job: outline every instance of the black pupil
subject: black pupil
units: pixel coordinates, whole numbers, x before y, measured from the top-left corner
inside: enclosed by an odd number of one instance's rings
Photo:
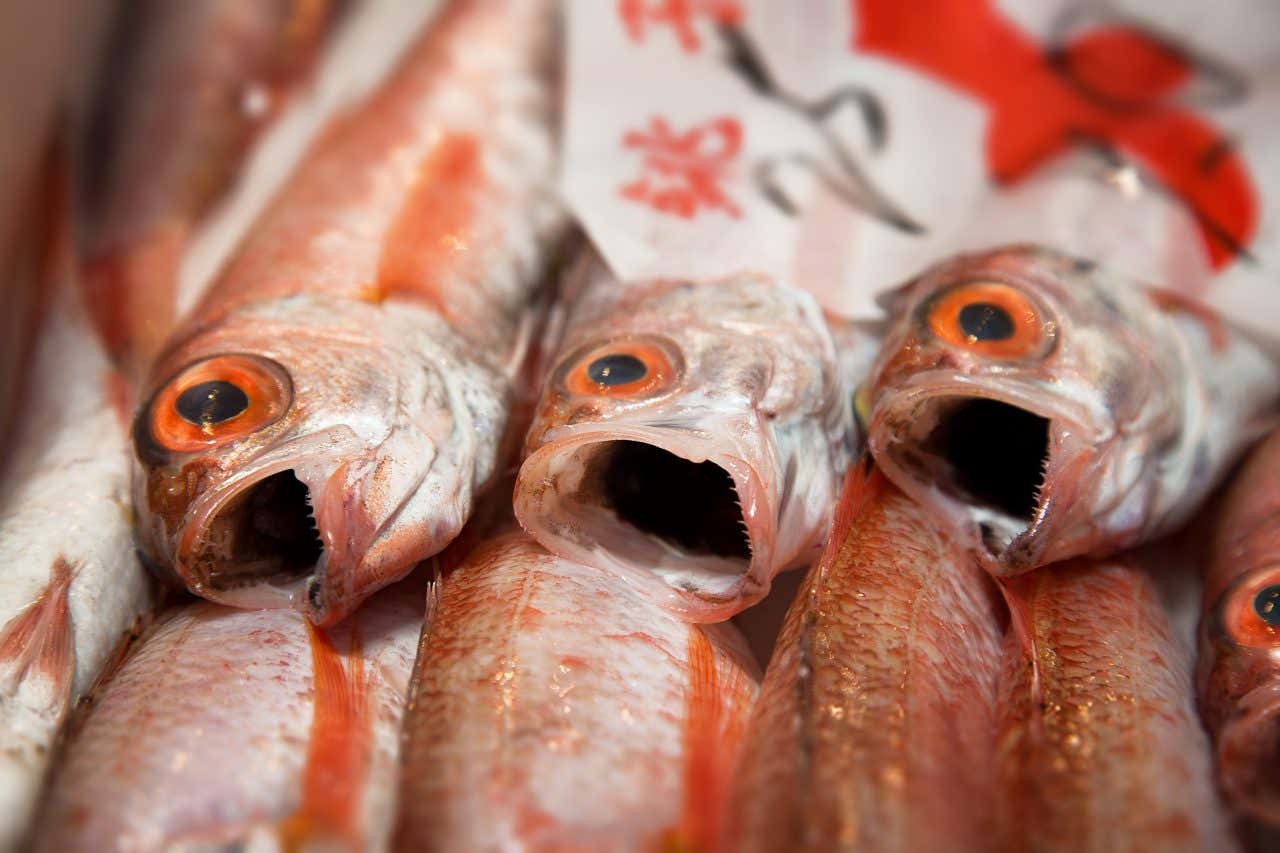
[[[983,302],[977,302],[965,306],[959,311],[958,322],[965,335],[976,341],[990,341],[1007,340],[1014,335],[1015,329],[1013,320],[1007,311],[998,306]]]
[[[204,427],[221,423],[231,419],[242,413],[248,408],[249,402],[248,397],[242,389],[232,383],[220,380],[213,380],[191,386],[180,394],[175,404],[178,414],[185,420],[197,426]]]
[[[1280,585],[1272,585],[1261,590],[1254,599],[1254,609],[1258,616],[1271,627],[1280,626]]]
[[[647,366],[638,358],[629,354],[609,354],[596,359],[587,367],[587,375],[591,381],[604,386],[615,386],[627,384],[644,378],[647,373]]]

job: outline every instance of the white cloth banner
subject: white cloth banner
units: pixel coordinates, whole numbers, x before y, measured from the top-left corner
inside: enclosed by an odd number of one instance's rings
[[[1098,260],[1153,283],[1205,299],[1235,320],[1278,340],[1280,323],[1280,41],[1280,3],[1256,0],[1219,4],[1158,0],[1113,4],[1021,0],[570,0],[563,188],[571,206],[618,276],[712,278],[750,268],[807,288],[835,312],[874,317],[874,296],[953,252],[1015,241],[1038,242]]]

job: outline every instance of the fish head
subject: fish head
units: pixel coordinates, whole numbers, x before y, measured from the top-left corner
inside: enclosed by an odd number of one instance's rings
[[[136,417],[133,432],[137,469],[134,485],[140,549],[150,565],[173,571],[194,594],[223,603],[249,607],[296,606],[321,625],[338,620],[371,593],[406,574],[415,563],[446,546],[466,521],[476,480],[486,478],[503,423],[504,390],[497,374],[474,364],[450,346],[445,329],[423,329],[434,318],[408,310],[384,312],[371,305],[331,306],[301,295],[237,311],[183,340],[159,363],[153,385]]]
[[[657,282],[625,297],[599,316],[574,323],[549,378],[534,419],[516,489],[515,508],[518,519],[545,547],[567,558],[642,579],[671,607],[697,622],[721,620],[764,596],[776,571],[810,557],[821,544],[841,472],[850,455],[851,404],[837,389],[832,342],[815,302],[808,295],[748,276],[707,283]]]
[[[1154,452],[1175,438],[1181,406],[1175,382],[1160,369],[1169,362],[1167,336],[1151,333],[1140,288],[1110,278],[1090,263],[1042,248],[1018,246],[954,258],[933,268],[891,295],[885,304],[893,315],[864,394],[869,410],[868,445],[887,476],[955,529],[991,571],[1004,576],[1095,550],[1103,533],[1114,547],[1113,528],[1131,529],[1150,500],[1148,466]]]
[[[1226,587],[1202,620],[1198,677],[1200,682],[1201,710],[1209,727],[1217,733],[1217,765],[1220,779],[1231,800],[1257,816],[1275,815],[1280,808],[1280,698],[1280,563],[1269,563],[1241,574]]]

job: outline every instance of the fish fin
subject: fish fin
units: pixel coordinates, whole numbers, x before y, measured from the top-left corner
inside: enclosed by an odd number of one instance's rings
[[[1223,318],[1209,306],[1192,297],[1169,288],[1148,285],[1146,289],[1149,297],[1160,311],[1170,314],[1185,314],[1198,321],[1206,332],[1211,349],[1215,352],[1223,352],[1229,344],[1229,331]]]
[[[854,522],[871,501],[880,499],[892,486],[875,465],[869,453],[865,454],[847,471],[836,507],[830,534],[820,562],[830,559],[848,536]]]
[[[692,851],[711,851],[718,847],[732,774],[745,730],[755,688],[754,681],[728,656],[720,653],[706,632],[698,626],[690,626],[687,652],[689,676],[685,705],[684,748],[684,798],[678,824],[666,837],[663,845],[667,850]]]
[[[371,717],[369,704],[371,680],[366,673],[359,628],[354,617],[350,622],[350,638],[346,655],[337,650],[326,630],[307,623],[313,666],[313,713],[306,759],[303,770],[300,802],[294,813],[279,824],[278,835],[283,850],[301,850],[321,839],[338,839],[354,845],[360,841],[360,811],[364,782],[367,777],[372,745]]]
[[[30,698],[41,708],[61,715],[66,709],[70,698],[75,669],[74,643],[68,603],[69,587],[74,575],[73,567],[60,555],[52,564],[48,582],[37,598],[21,612],[10,619],[0,631],[0,687],[9,696],[26,687],[34,689],[36,695]]]
[[[1031,668],[1031,699],[1033,708],[1039,707],[1042,694],[1041,687],[1039,652],[1036,636],[1036,601],[1044,582],[1048,579],[1044,572],[1064,570],[1060,567],[1008,577],[998,577],[994,578],[1007,607],[1009,619],[1009,629],[1012,633],[1024,658]]]

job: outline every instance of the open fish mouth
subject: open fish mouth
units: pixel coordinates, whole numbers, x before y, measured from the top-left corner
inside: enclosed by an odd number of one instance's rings
[[[1053,535],[1050,528],[1066,519],[1057,517],[1069,502],[1066,494],[1053,491],[1076,486],[1057,474],[1069,474],[1089,433],[1082,414],[1003,389],[979,388],[970,383],[957,383],[947,388],[904,394],[873,414],[869,443],[884,471],[906,492],[943,510],[944,515],[977,537],[980,550],[1012,572],[1033,566],[1039,558],[1039,549]]]
[[[996,400],[981,398],[954,398],[939,401],[930,420],[930,428],[919,443],[920,452],[938,464],[938,472],[954,496],[966,502],[1029,524],[1039,503],[1039,493],[1049,461],[1049,420],[1033,412]]]
[[[316,574],[329,556],[314,511],[316,501],[311,488],[327,482],[337,466],[334,460],[350,450],[354,436],[343,427],[300,438],[274,449],[245,465],[236,475],[214,486],[196,500],[188,513],[177,543],[175,567],[193,593],[226,604],[245,607],[295,606],[307,580]]]
[[[616,432],[586,432],[542,446],[524,462],[516,491],[516,512],[522,524],[550,550],[586,563],[639,571],[705,602],[730,602],[754,584],[760,546],[767,532],[754,509],[764,500],[757,479],[745,463],[648,428],[635,436]]]
[[[184,561],[207,591],[226,592],[251,584],[264,583],[281,586],[311,574],[324,551],[312,510],[310,491],[291,468],[251,483],[219,505],[193,536]]]

